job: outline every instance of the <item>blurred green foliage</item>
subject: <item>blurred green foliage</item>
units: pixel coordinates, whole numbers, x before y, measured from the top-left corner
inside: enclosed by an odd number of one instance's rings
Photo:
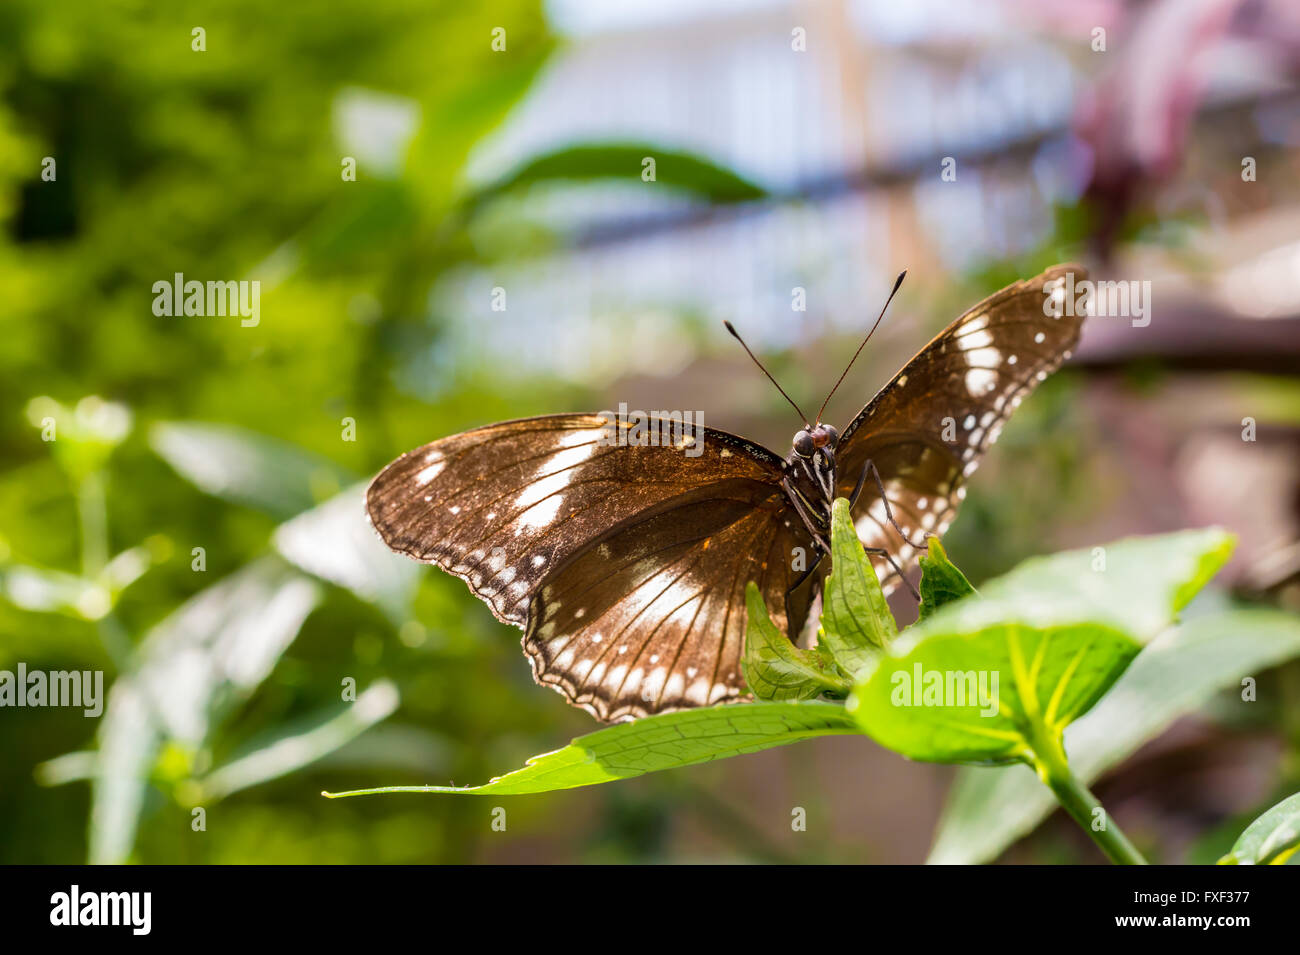
[[[196,0],[160,7],[137,0],[18,0],[0,9],[0,281],[7,294],[0,352],[0,668],[103,669],[112,688],[104,717],[90,722],[76,708],[6,709],[0,734],[0,861],[13,862],[431,862],[481,859],[486,828],[472,808],[452,805],[414,810],[328,804],[316,794],[385,779],[401,784],[476,778],[590,725],[533,685],[513,631],[495,623],[459,582],[374,553],[374,539],[358,540],[359,483],[402,450],[473,424],[581,404],[571,388],[441,361],[436,382],[411,382],[411,356],[436,352],[441,328],[428,293],[441,274],[487,255],[472,220],[510,212],[509,194],[552,178],[565,184],[638,176],[648,143],[577,143],[522,161],[514,173],[477,191],[463,175],[470,153],[524,94],[556,46],[536,0],[498,0],[488,5],[402,0],[281,6]],[[261,282],[260,319],[155,316],[153,284],[174,277]],[[632,827],[621,795],[574,844],[575,855],[610,861],[657,856],[672,785],[655,816]],[[702,158],[659,148],[663,183],[719,203],[754,198],[760,189]],[[512,811],[511,831],[556,825],[544,800]]]
[[[394,387],[394,369],[402,356],[437,339],[425,305],[431,282],[473,249],[438,230],[457,199],[467,155],[523,93],[553,47],[537,2],[480,5],[403,0],[278,6],[246,1],[157,5],[126,0],[17,1],[0,8],[0,278],[8,302],[0,321],[1,558],[0,667],[105,668],[108,684],[148,661],[146,634],[188,599],[259,559],[285,580],[309,581],[269,552],[276,525],[303,504],[323,502],[403,449],[476,420],[527,413],[529,397],[460,389],[434,409]],[[457,825],[458,808],[404,813],[327,805],[314,794],[326,786],[369,781],[377,771],[407,781],[475,776],[534,747],[532,736],[571,716],[533,691],[512,632],[494,624],[451,578],[428,578],[405,622],[343,587],[318,585],[297,639],[256,691],[238,696],[193,748],[160,741],[128,857],[142,861],[425,861],[474,859],[477,827]],[[83,782],[43,789],[60,772],[82,776],[77,760],[47,761],[94,748],[102,729],[75,709],[6,709],[0,745],[0,861],[73,862],[87,858],[91,791]],[[308,728],[339,701],[344,677],[363,691],[386,676],[396,677],[399,711],[365,737],[340,745],[308,771],[208,803],[207,832],[190,829],[194,778],[253,748]],[[234,426],[233,444],[278,441],[307,473],[303,494],[285,510],[203,494],[159,457],[159,422],[187,419]],[[159,318],[152,313],[152,284],[180,272],[191,278],[260,279],[262,322],[250,329],[220,317]],[[340,175],[348,150],[344,107],[352,98],[381,95],[410,105],[418,121],[390,164],[358,162],[356,182]],[[93,590],[109,557],[130,550],[139,578],[126,587]],[[103,407],[124,420],[108,441],[79,426]],[[490,46],[495,26],[507,29],[506,51]],[[343,440],[343,418],[356,421],[356,441]],[[204,548],[206,570],[192,570],[194,547]],[[42,441],[45,418],[55,420],[56,441]],[[41,179],[45,156],[54,159],[54,181]],[[195,27],[205,30],[205,51],[193,50]]]

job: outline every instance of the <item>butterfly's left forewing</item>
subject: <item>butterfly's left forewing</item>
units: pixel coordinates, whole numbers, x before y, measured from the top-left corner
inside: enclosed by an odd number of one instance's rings
[[[1066,359],[1078,341],[1083,315],[1046,305],[1068,272],[1080,282],[1088,273],[1077,265],[1059,265],[1032,279],[1010,285],[971,308],[931,341],[882,389],[846,429],[836,450],[838,494],[849,497],[870,460],[879,472],[893,517],[917,545],[926,533],[944,534],[965,494],[965,483],[1022,399]],[[906,573],[921,555],[889,523],[875,482],[869,476],[853,513],[859,536],[866,547],[887,549]],[[887,593],[901,582],[897,571],[881,556],[874,562]]]
[[[739,662],[744,637],[744,582],[756,579],[775,616],[786,617],[786,593],[798,575],[790,562],[798,547],[808,553],[812,546],[781,488],[782,459],[748,441],[713,429],[702,429],[702,447],[681,443],[659,446],[611,441],[607,418],[595,415],[556,415],[489,426],[437,441],[402,456],[377,476],[366,495],[370,521],[389,547],[460,576],[500,619],[525,629],[524,643],[538,681],[551,685],[601,719],[617,719],[731,698],[742,689]],[[807,610],[790,598],[797,626]]]

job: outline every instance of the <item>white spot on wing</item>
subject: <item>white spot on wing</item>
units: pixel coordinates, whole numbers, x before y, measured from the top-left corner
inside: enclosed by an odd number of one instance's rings
[[[994,371],[986,368],[972,368],[967,371],[964,379],[968,393],[977,397],[985,394],[993,389],[996,385],[997,376]]]
[[[574,431],[563,439],[565,449],[545,459],[539,467],[533,480],[513,502],[519,510],[517,533],[525,527],[542,528],[552,523],[558,514],[563,501],[562,491],[570,484],[575,473],[573,469],[592,455],[602,434],[599,430]]]
[[[415,482],[418,486],[422,486],[433,480],[445,467],[445,461],[438,460],[420,470],[415,476]]]
[[[977,349],[992,344],[993,340],[992,334],[985,329],[978,329],[971,333],[959,335],[958,342],[962,350],[968,350]]]

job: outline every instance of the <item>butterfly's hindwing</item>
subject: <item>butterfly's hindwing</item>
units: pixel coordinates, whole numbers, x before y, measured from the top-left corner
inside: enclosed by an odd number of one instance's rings
[[[967,311],[921,350],[868,404],[845,431],[836,450],[839,494],[850,495],[868,460],[875,462],[894,518],[912,540],[919,544],[926,533],[945,533],[965,492],[965,483],[1022,399],[1068,357],[1078,341],[1083,315],[1051,316],[1044,307],[1051,286],[1070,271],[1077,282],[1087,277],[1081,266],[1059,265],[1034,278],[1010,285]],[[868,478],[854,511],[855,524],[865,547],[887,549],[906,573],[921,555],[890,526],[874,480]],[[872,558],[887,593],[902,581],[884,557]]]
[[[606,721],[734,699],[745,689],[740,665],[745,629],[744,589],[747,581],[757,581],[780,627],[786,625],[785,594],[799,576],[789,568],[793,548],[811,549],[811,542],[780,494],[761,502],[732,498],[703,499],[629,524],[578,555],[545,582],[534,598],[524,642],[538,681],[555,685],[573,702]],[[788,611],[800,625],[807,606],[799,604]]]

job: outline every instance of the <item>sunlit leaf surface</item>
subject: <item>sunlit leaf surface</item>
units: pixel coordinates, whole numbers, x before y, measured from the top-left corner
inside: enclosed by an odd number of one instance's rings
[[[438,786],[412,787],[386,787],[332,795],[337,796],[389,792],[416,792],[503,795],[528,794],[593,785],[763,750],[819,736],[857,733],[856,726],[840,704],[816,702],[763,702],[717,706],[669,713],[617,725],[577,738],[560,750],[534,757],[522,768],[479,786],[461,788]]]
[[[1300,622],[1292,615],[1266,610],[1243,610],[1192,619],[1145,648],[1098,706],[1065,730],[1065,745],[1073,771],[1088,784],[1169,727],[1176,719],[1202,706],[1215,692],[1238,685],[1241,679],[1300,655]],[[1056,807],[1051,795],[1027,767],[1015,766],[1006,768],[970,768],[961,770],[952,790],[929,857],[929,862],[970,864],[993,860],[1012,843],[1035,828]]]

